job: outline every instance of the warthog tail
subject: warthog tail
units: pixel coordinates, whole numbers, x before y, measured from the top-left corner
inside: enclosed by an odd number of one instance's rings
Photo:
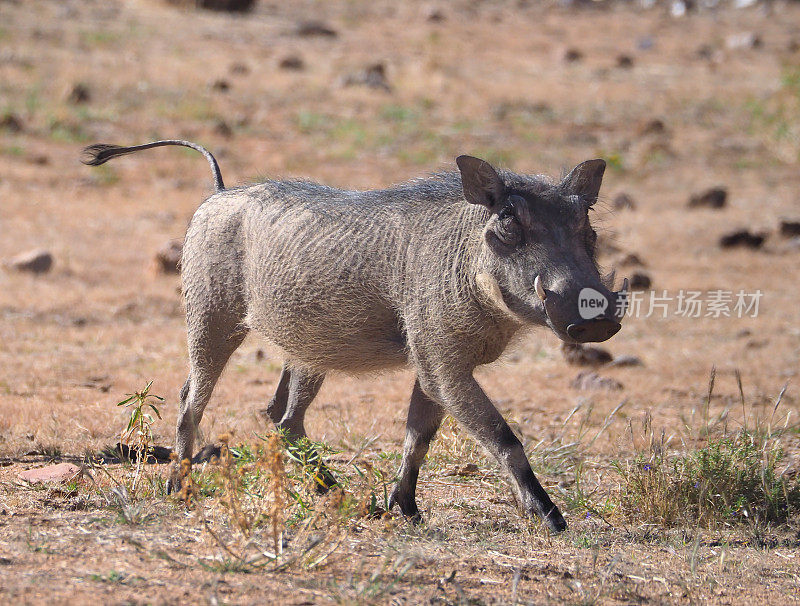
[[[81,161],[85,164],[93,166],[100,165],[115,157],[151,148],[170,145],[182,146],[190,148],[202,153],[209,163],[213,173],[216,191],[218,192],[224,189],[224,185],[219,166],[213,155],[203,147],[194,143],[183,140],[161,140],[145,144],[125,147],[107,144],[94,144],[83,149]]]

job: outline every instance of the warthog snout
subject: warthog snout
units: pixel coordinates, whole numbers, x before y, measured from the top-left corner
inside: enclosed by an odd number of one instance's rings
[[[599,284],[594,287],[570,288],[563,285],[568,281],[562,280],[552,291],[545,288],[541,276],[536,276],[533,286],[539,299],[543,302],[548,322],[553,330],[563,339],[580,343],[605,341],[615,335],[621,328],[621,321],[627,308],[628,286],[627,277],[623,282],[622,289],[614,293]]]

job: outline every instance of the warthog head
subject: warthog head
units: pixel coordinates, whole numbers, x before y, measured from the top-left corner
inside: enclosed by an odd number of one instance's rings
[[[603,159],[590,160],[578,165],[560,183],[552,184],[543,179],[498,172],[486,161],[467,156],[457,158],[465,197],[468,202],[486,207],[492,212],[484,229],[478,281],[481,287],[488,291],[503,310],[523,322],[549,326],[562,340],[573,343],[605,341],[619,331],[627,300],[627,279],[620,292],[611,292],[613,277],[601,278],[595,259],[596,233],[590,224],[589,211],[597,199],[605,167]]]

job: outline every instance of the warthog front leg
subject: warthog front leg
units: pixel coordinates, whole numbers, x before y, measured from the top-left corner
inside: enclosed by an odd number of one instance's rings
[[[471,373],[457,378],[444,379],[437,377],[422,383],[428,392],[436,394],[448,413],[467,429],[496,459],[510,477],[519,503],[528,516],[541,518],[553,532],[560,532],[566,529],[566,523],[560,511],[553,503],[533,473],[521,443],[474,378]]]
[[[400,506],[401,512],[416,521],[421,520],[415,498],[416,486],[420,467],[429,448],[430,441],[434,436],[440,425],[445,413],[443,408],[424,393],[417,379],[414,386],[409,407],[402,464],[398,474],[399,478],[390,498],[389,505],[390,510],[396,503]]]

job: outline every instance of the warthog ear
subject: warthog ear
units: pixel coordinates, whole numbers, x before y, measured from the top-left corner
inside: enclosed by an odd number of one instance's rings
[[[601,159],[592,159],[584,162],[576,166],[563,180],[561,186],[571,195],[576,195],[582,198],[584,202],[591,206],[597,201],[606,165],[605,161]]]
[[[464,197],[470,203],[483,205],[492,209],[501,202],[505,189],[505,185],[496,171],[488,162],[471,156],[462,155],[456,158],[456,162],[461,174]]]

